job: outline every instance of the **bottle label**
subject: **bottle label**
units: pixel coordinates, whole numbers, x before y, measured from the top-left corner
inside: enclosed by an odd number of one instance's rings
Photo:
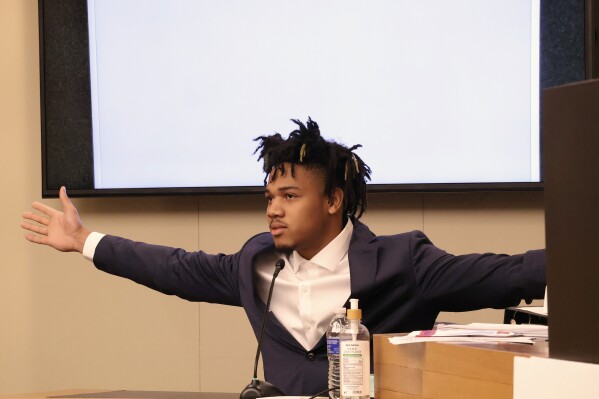
[[[330,355],[338,355],[340,354],[339,345],[339,338],[327,338],[327,353]]]
[[[368,341],[348,341],[340,341],[341,379],[341,396],[363,396],[370,395],[370,347]]]
[[[339,334],[341,332],[342,328],[342,322],[335,322],[331,327],[331,332]]]

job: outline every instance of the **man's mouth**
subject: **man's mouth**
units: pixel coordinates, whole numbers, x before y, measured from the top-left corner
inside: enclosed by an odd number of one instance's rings
[[[269,226],[272,236],[278,236],[282,234],[287,227],[286,225],[280,222],[271,222]]]

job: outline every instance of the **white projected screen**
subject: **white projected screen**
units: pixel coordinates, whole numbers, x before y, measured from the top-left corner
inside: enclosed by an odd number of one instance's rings
[[[539,182],[539,0],[317,0],[88,0],[95,187],[111,188],[260,186],[264,177],[254,152],[257,136],[279,132],[285,137],[295,127],[290,118],[306,121],[309,115],[320,125],[323,136],[350,145],[363,144],[357,153],[372,167],[374,184],[443,183]]]

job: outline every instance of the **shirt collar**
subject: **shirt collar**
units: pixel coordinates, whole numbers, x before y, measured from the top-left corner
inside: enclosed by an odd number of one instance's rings
[[[311,259],[309,260],[304,259],[297,251],[293,251],[289,258],[289,262],[294,273],[297,273],[299,267],[302,263],[307,262],[313,263],[330,271],[334,271],[347,253],[353,232],[353,222],[349,218],[343,230],[328,244]]]

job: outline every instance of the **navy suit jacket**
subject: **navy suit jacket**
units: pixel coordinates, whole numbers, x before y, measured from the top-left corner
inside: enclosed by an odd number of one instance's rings
[[[417,231],[389,236],[376,236],[362,222],[354,221],[354,229],[349,248],[351,297],[360,299],[360,306],[363,310],[363,322],[372,334],[403,332],[432,328],[439,311],[466,311],[484,308],[503,308],[516,305],[523,299],[543,298],[545,283],[545,250],[530,251],[521,255],[474,254],[454,256],[434,246],[422,232]],[[189,300],[243,306],[255,333],[259,334],[265,306],[257,294],[253,261],[257,254],[275,250],[271,234],[263,233],[250,238],[239,252],[230,255],[220,254],[215,255],[141,243],[107,235],[98,244],[94,257],[95,266],[109,273],[127,278],[161,292]],[[288,395],[311,395],[327,388],[327,368],[326,341],[324,336],[311,351],[306,352],[271,312],[262,349],[265,378]]]

